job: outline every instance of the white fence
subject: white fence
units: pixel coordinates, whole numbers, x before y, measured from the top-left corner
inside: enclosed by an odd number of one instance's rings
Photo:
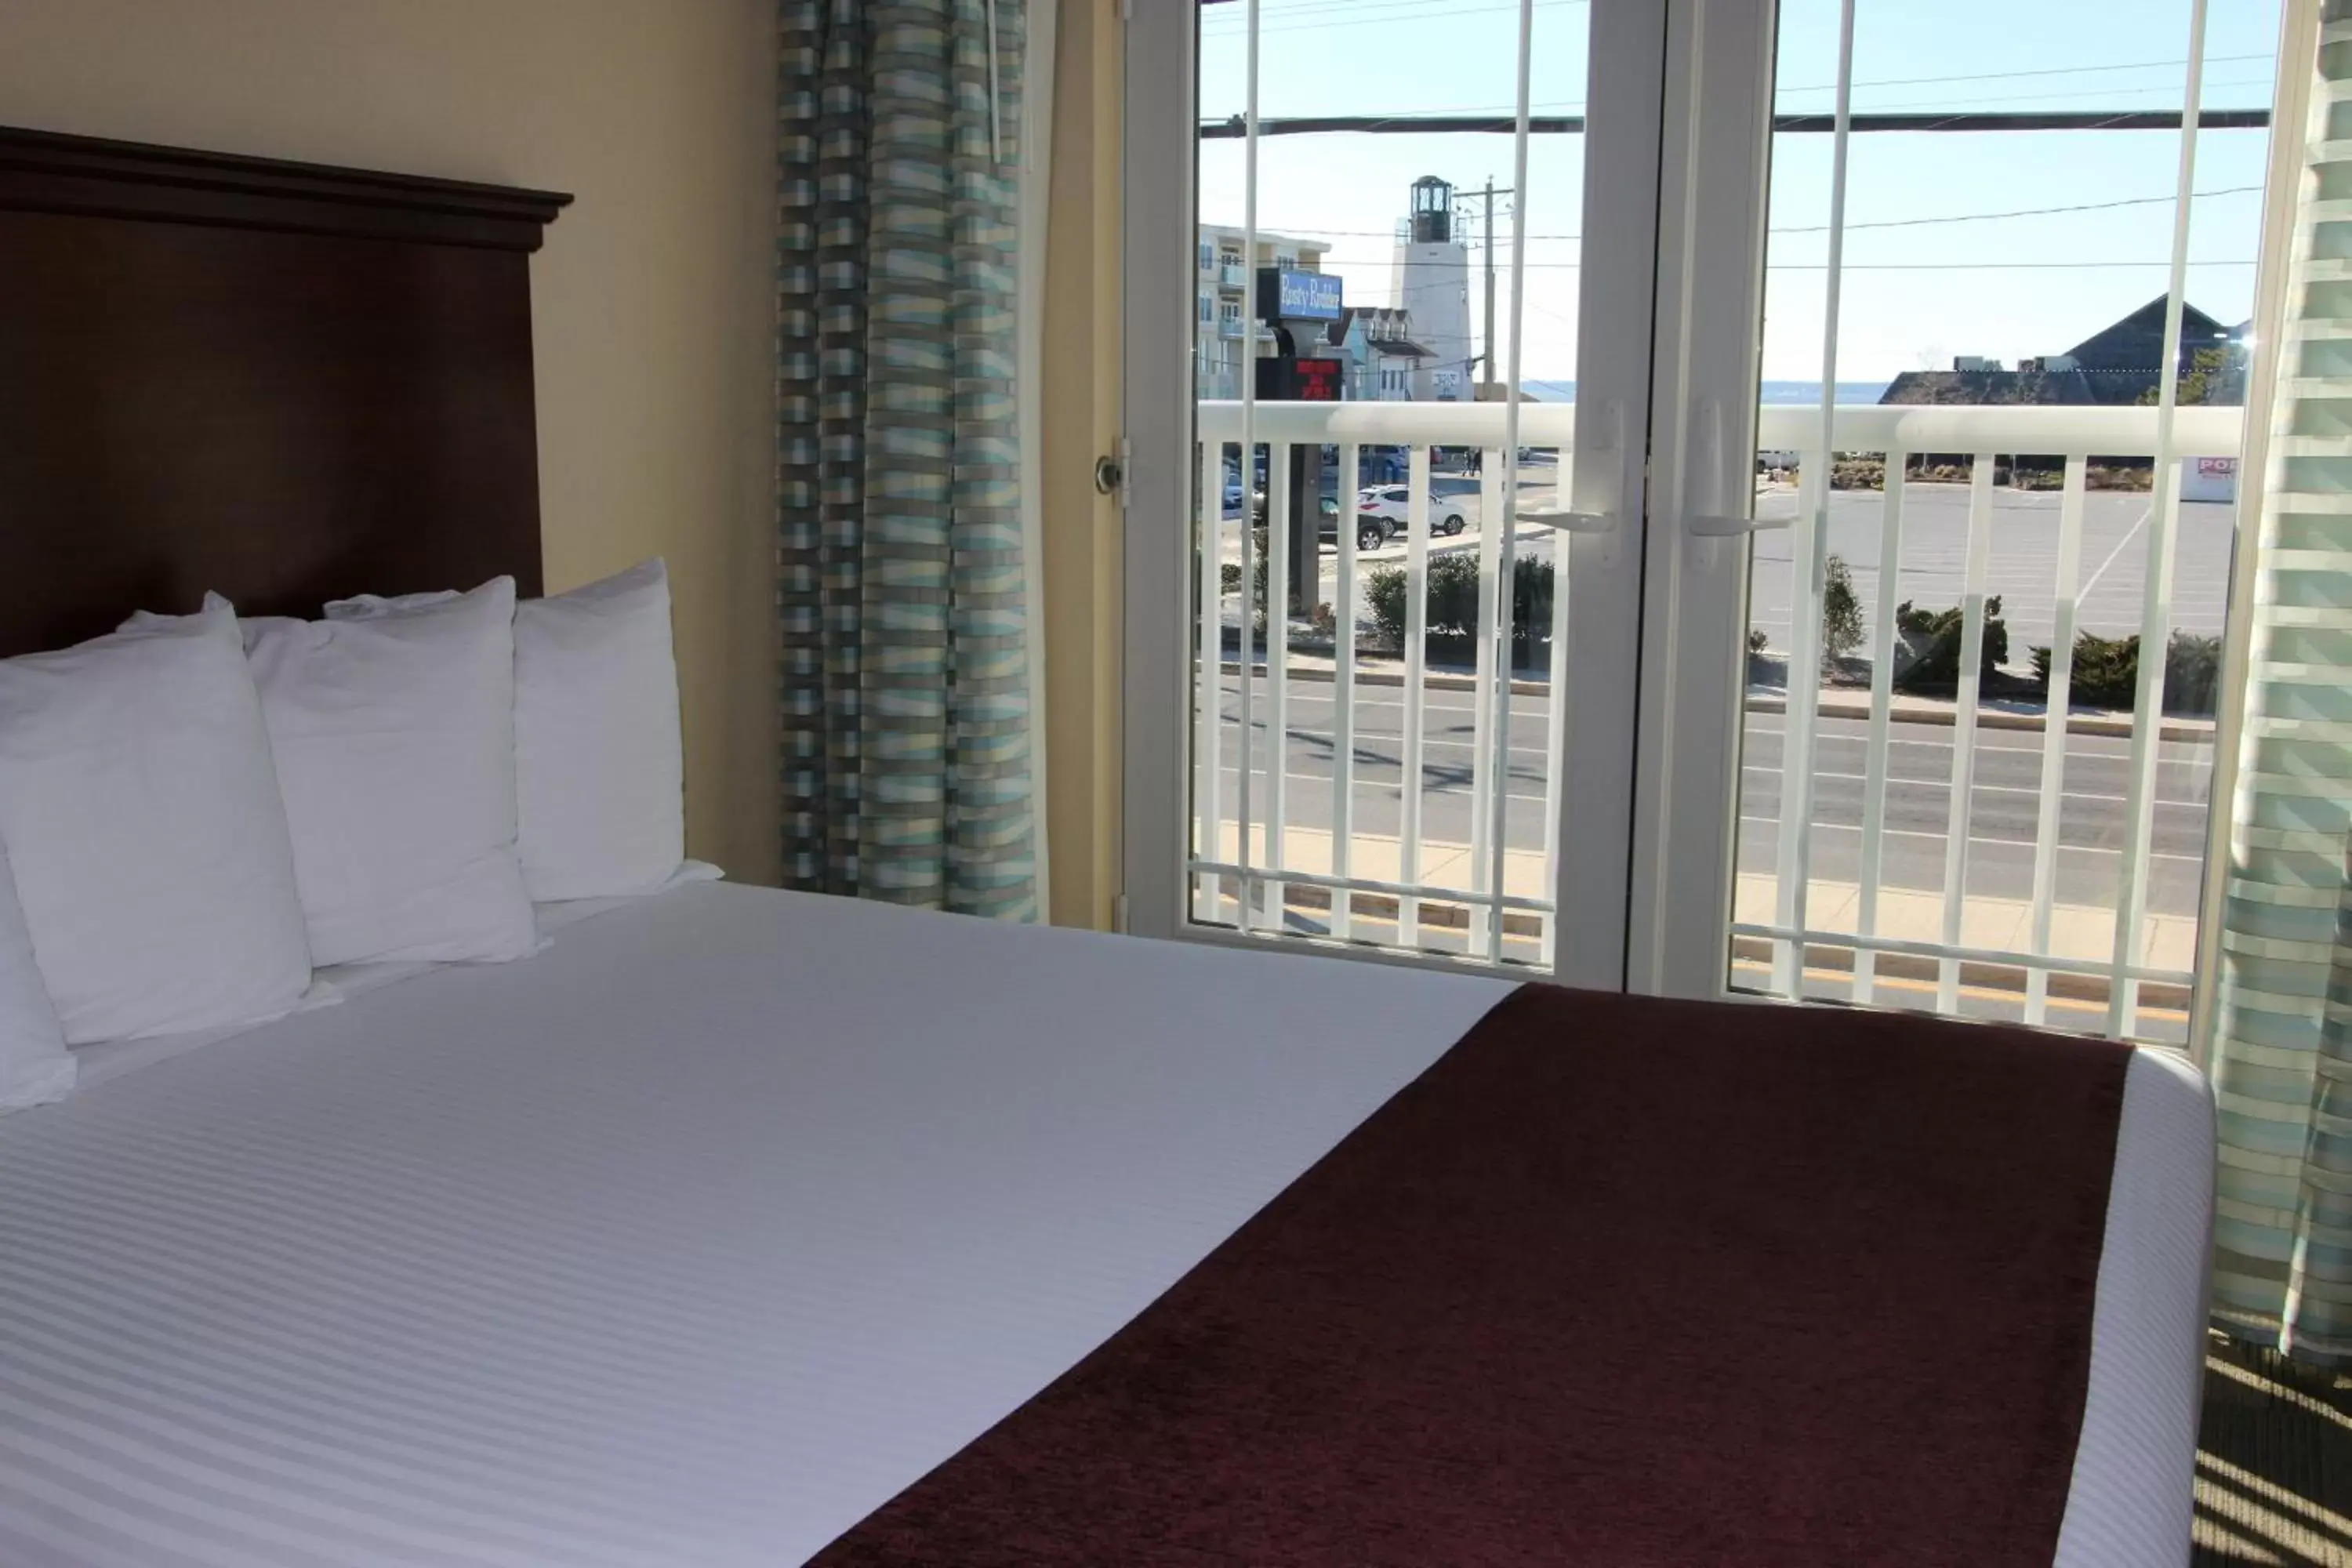
[[[1541,875],[1517,889],[1501,871],[1510,711],[1497,655],[1502,584],[1520,531],[1482,525],[1466,876],[1430,877],[1423,825],[1426,776],[1424,610],[1432,543],[1432,447],[1478,448],[1481,519],[1502,516],[1507,408],[1496,404],[1200,403],[1200,494],[1213,499],[1198,537],[1200,672],[1192,877],[1195,918],[1259,929],[1280,925],[1305,889],[1329,909],[1329,935],[1416,949],[1444,948],[1498,961],[1549,962],[1559,809],[1559,767],[1547,764]],[[1809,949],[1850,952],[1853,999],[1872,1000],[1880,953],[1934,961],[1938,1011],[1954,1010],[1964,964],[1993,964],[2026,974],[2025,1016],[2042,1022],[2051,974],[2090,975],[2106,983],[2109,1033],[2131,1035],[2141,983],[2189,984],[2185,970],[2151,967],[2139,957],[2152,837],[2162,658],[2143,659],[2131,738],[2114,951],[2102,960],[2053,953],[2051,932],[2088,467],[2092,458],[2150,460],[2165,450],[2152,499],[2139,647],[2162,650],[2171,628],[2179,460],[2237,455],[2242,415],[2237,408],[2180,407],[2165,434],[2155,408],[1862,405],[1837,408],[1829,449],[1885,458],[1879,560],[1903,558],[1906,459],[1916,454],[1959,454],[1971,471],[1940,940],[1886,933],[1880,929],[1898,572],[1881,570],[1870,612],[1872,683],[1864,765],[1859,900],[1853,931],[1821,930],[1808,921],[1819,682],[1795,678],[1789,685],[1774,918],[1729,927],[1771,945],[1773,991],[1798,994]],[[1969,948],[1962,939],[1996,454],[2062,459],[2052,663],[2042,749],[2029,931],[2014,949]],[[1220,806],[1226,735],[1215,682],[1226,661],[1222,567],[1237,553],[1244,585],[1257,567],[1246,506],[1224,516],[1225,473],[1255,474],[1239,459],[1245,423],[1272,475],[1286,475],[1293,447],[1337,447],[1342,479],[1333,605],[1342,607],[1331,657],[1332,770],[1328,857],[1288,854],[1293,801],[1285,755],[1296,663],[1276,613],[1261,650],[1244,595],[1236,665],[1248,672],[1264,654],[1264,713],[1254,680],[1240,680],[1236,810]],[[1364,698],[1350,619],[1363,568],[1347,513],[1363,447],[1407,451],[1406,607],[1399,764],[1404,780],[1392,875],[1360,875],[1370,837],[1357,829],[1356,721]],[[1797,571],[1790,669],[1818,668],[1829,473],[1818,407],[1761,409],[1758,448],[1799,454],[1801,477],[1790,547]],[[1558,467],[1521,467],[1521,477],[1554,480],[1564,503],[1573,464],[1573,406],[1521,405],[1518,446],[1559,453]],[[1321,566],[1290,560],[1287,485],[1269,485],[1265,603],[1286,605],[1294,572]],[[1555,582],[1545,668],[1529,673],[1549,693],[1545,742],[1557,759],[1569,597],[1564,578]],[[1521,519],[1574,530],[1582,521],[1552,510],[1532,519],[1522,504]],[[1360,930],[1366,907],[1381,911],[1376,930]]]

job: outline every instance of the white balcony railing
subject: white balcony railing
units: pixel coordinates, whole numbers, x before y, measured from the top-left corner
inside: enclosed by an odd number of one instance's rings
[[[1568,592],[1555,582],[1548,627],[1527,628],[1530,660],[1515,673],[1495,669],[1503,531],[1483,525],[1499,514],[1506,408],[1499,404],[1257,403],[1250,433],[1278,475],[1297,446],[1337,448],[1342,510],[1350,505],[1366,448],[1402,449],[1407,535],[1378,557],[1404,574],[1405,627],[1393,667],[1365,668],[1352,631],[1366,566],[1346,526],[1312,568],[1290,560],[1286,485],[1271,486],[1272,528],[1257,536],[1220,506],[1199,535],[1198,701],[1192,881],[1196,919],[1262,930],[1307,923],[1327,910],[1328,935],[1413,950],[1465,952],[1505,963],[1549,963],[1559,805],[1558,766]],[[2088,471],[2092,458],[2153,459],[2158,438],[2156,409],[1864,405],[1837,408],[1829,449],[1885,458],[1877,559],[1903,560],[1906,459],[1916,454],[1958,454],[1969,472],[1962,626],[1940,924],[1931,936],[1882,921],[1898,571],[1881,571],[1867,615],[1871,677],[1856,900],[1837,926],[1809,921],[1819,682],[1790,680],[1772,916],[1734,921],[1729,934],[1769,949],[1772,990],[1797,994],[1810,954],[1833,949],[1848,956],[1853,1000],[1871,1001],[1882,954],[1932,963],[1938,1010],[1953,1011],[1962,974],[1988,964],[2024,975],[2024,1016],[2042,1023],[2053,974],[2105,990],[2110,1033],[2130,1035],[2140,984],[2189,985],[2186,966],[2149,963],[2142,944],[2161,713],[2133,710],[2113,949],[2097,958],[2053,947],[2052,927]],[[2064,462],[2056,510],[2054,611],[2029,916],[2004,946],[1963,941],[1996,457],[2020,453]],[[1479,563],[1478,624],[1471,668],[1438,676],[1473,694],[1470,744],[1429,735],[1425,601],[1433,556],[1475,551]],[[1495,855],[1513,797],[1498,784],[1496,725],[1512,722],[1496,682],[1546,701],[1544,747],[1541,850],[1522,821],[1517,849]],[[1792,563],[1817,562],[1828,472],[1818,407],[1761,409],[1758,447],[1798,454],[1800,479],[1790,542]],[[1330,793],[1311,826],[1300,822],[1286,740],[1301,675],[1329,683]],[[1224,590],[1225,565],[1250,582],[1263,540],[1267,605],[1286,605],[1294,572],[1316,570],[1339,623],[1328,653],[1294,649],[1280,614],[1255,626],[1245,596]],[[1391,704],[1390,685],[1402,685],[1395,761],[1402,784],[1392,831],[1366,832],[1358,816],[1375,794],[1359,788],[1359,723],[1369,703]],[[1573,461],[1573,406],[1522,405],[1518,443],[1558,459],[1522,465],[1525,508],[1566,500]],[[2166,646],[2180,486],[2149,517],[2142,648]],[[1202,401],[1196,415],[1202,494],[1223,498],[1225,474],[1239,470],[1242,405]],[[2237,455],[2241,410],[2181,407],[2168,443],[2174,460]],[[1423,828],[1435,745],[1446,746],[1443,775],[1470,791],[1466,841],[1433,839]],[[1817,668],[1821,618],[1818,572],[1797,574],[1790,669]],[[1433,485],[1433,448],[1479,449],[1478,472]],[[1475,534],[1433,537],[1432,522],[1475,503]],[[1522,522],[1514,551],[1548,550],[1549,528]],[[1222,718],[1218,677],[1236,680],[1237,727]]]

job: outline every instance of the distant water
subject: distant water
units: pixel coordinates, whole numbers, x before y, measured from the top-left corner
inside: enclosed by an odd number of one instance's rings
[[[1822,384],[1817,381],[1765,381],[1760,385],[1760,403],[1767,405],[1818,405]],[[1841,405],[1876,404],[1889,384],[1883,381],[1853,381],[1837,383],[1835,401]],[[1528,380],[1524,384],[1538,401],[1574,402],[1576,384],[1573,380]]]

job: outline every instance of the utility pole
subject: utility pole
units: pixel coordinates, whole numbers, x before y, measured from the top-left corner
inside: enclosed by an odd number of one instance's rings
[[[1494,249],[1496,187],[1490,174],[1484,187],[1484,266],[1485,282],[1482,392],[1477,401],[1491,401],[1497,383],[1495,345],[1496,334],[1496,278]]]

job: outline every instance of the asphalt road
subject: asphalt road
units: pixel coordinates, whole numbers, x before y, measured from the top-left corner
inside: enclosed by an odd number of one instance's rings
[[[1969,816],[1969,890],[1980,897],[2031,897],[2043,739],[2033,731],[1979,731]],[[2098,907],[2114,903],[2126,821],[2129,742],[2070,734],[2059,823],[2055,893],[2058,902]],[[1949,727],[1903,723],[1891,745],[1882,873],[1885,887],[1942,890],[1954,752]],[[2204,745],[2160,742],[2148,902],[2150,913],[2194,914],[2199,891],[2211,754]],[[1816,879],[1858,880],[1866,723],[1822,719],[1816,755],[1811,863]],[[1467,844],[1470,836],[1474,721],[1471,692],[1427,692],[1423,825],[1424,840]],[[1401,831],[1402,689],[1360,687],[1355,705],[1356,829],[1392,837]],[[1328,683],[1293,679],[1286,732],[1287,822],[1325,829],[1330,825],[1333,709]],[[1784,739],[1780,714],[1750,713],[1745,725],[1738,867],[1744,871],[1772,871],[1778,851]],[[1505,832],[1509,847],[1540,849],[1548,750],[1543,698],[1514,697]],[[1238,677],[1223,678],[1222,806],[1228,818],[1238,812]],[[1263,813],[1267,714],[1265,679],[1257,678],[1253,700],[1260,773],[1253,810]]]

